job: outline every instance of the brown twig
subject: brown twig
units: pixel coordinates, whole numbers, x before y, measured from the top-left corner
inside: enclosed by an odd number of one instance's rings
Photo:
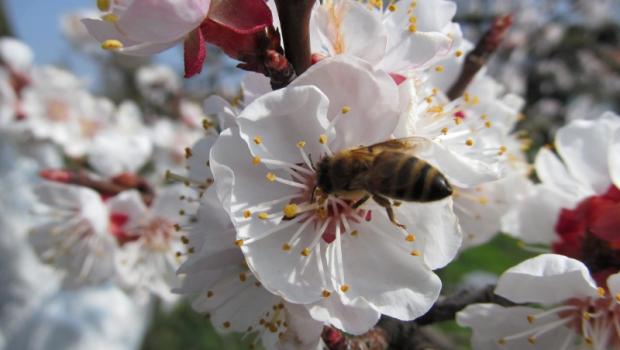
[[[301,74],[310,67],[311,63],[310,39],[309,34],[309,25],[311,13],[315,0],[275,0],[276,5],[281,26],[285,52],[285,56],[292,65],[297,75]]]
[[[478,72],[485,64],[501,43],[507,31],[512,23],[512,15],[506,15],[496,18],[493,22],[490,29],[483,35],[473,50],[468,53],[459,76],[455,83],[451,86],[447,93],[448,99],[453,100],[459,97],[463,94],[467,87]]]
[[[413,321],[402,321],[389,317],[383,316],[375,328],[362,336],[348,337],[338,330],[332,327],[326,327],[322,335],[325,343],[330,350],[359,349],[411,349],[415,350],[446,349],[451,347],[439,343],[436,336],[428,333],[423,326],[450,320],[454,320],[456,313],[472,303],[494,303],[506,306],[515,304],[493,293],[495,286],[488,286],[478,290],[465,289],[439,299],[431,309],[423,316]]]

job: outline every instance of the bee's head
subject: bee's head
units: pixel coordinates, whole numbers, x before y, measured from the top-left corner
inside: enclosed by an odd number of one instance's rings
[[[330,168],[330,159],[332,158],[325,156],[317,163],[316,180],[317,187],[321,189],[324,193],[329,194],[333,188],[329,172]]]

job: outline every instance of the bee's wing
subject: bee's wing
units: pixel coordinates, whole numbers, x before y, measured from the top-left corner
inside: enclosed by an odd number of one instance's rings
[[[432,145],[431,141],[425,138],[416,136],[394,139],[393,139],[368,146],[363,148],[368,152],[372,154],[376,155],[384,151],[398,151],[408,153],[416,154],[421,152],[427,149]]]

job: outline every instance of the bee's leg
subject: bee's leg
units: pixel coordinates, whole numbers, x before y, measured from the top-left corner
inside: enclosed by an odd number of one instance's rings
[[[351,208],[356,209],[366,202],[370,197],[370,195],[366,194],[364,196],[351,205]]]
[[[401,228],[406,229],[406,226],[401,224],[396,221],[392,205],[389,199],[379,195],[373,193],[372,197],[375,202],[379,205],[385,208],[387,213],[388,217],[392,223]]]

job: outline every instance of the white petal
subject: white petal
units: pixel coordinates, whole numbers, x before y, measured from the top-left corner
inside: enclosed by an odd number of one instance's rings
[[[237,113],[228,101],[217,95],[211,95],[205,100],[203,104],[204,110],[206,114],[211,115],[215,114],[217,116],[218,124],[220,130],[224,130],[228,128],[237,126],[236,121]]]
[[[357,335],[365,333],[377,323],[381,315],[378,311],[374,310],[367,302],[360,298],[354,301],[349,304],[343,303],[339,295],[334,295],[320,302],[307,306],[310,313],[314,319],[333,326],[350,334]]]
[[[620,294],[620,272],[610,275],[607,280],[607,284],[609,291],[609,292],[614,299],[615,297],[617,302],[620,302],[617,298]]]
[[[510,234],[529,243],[539,243],[550,244],[553,240],[555,236],[555,226],[562,208],[572,208],[577,200],[539,184],[535,186],[532,194],[509,211],[502,220],[502,231]]]
[[[326,130],[328,125],[327,116],[328,98],[314,86],[301,86],[277,90],[262,96],[247,106],[237,119],[242,137],[247,143],[253,154],[268,159],[275,159],[291,163],[299,163],[303,161],[296,143],[300,141],[306,141],[306,152],[317,157],[323,153],[323,148],[319,142],[320,135],[327,134]],[[255,143],[255,136],[262,139],[260,146]]]
[[[242,88],[244,96],[244,101],[247,105],[257,98],[267,93],[272,91],[269,79],[262,74],[253,72],[247,72],[242,81]],[[270,4],[273,2],[269,2]]]
[[[202,138],[192,146],[192,154],[186,162],[188,168],[188,176],[190,179],[199,183],[207,183],[214,178],[208,163],[211,149],[217,139],[217,136],[209,135]]]
[[[543,147],[538,153],[535,160],[536,174],[545,186],[561,193],[564,193],[576,198],[583,198],[589,195],[593,195],[592,190],[582,184],[569,173],[565,165],[549,150]]]
[[[153,150],[153,147],[150,138],[145,134],[128,135],[120,134],[115,130],[110,130],[99,134],[95,138],[88,152],[89,162],[97,172],[106,176],[112,176],[117,175],[123,172],[130,172],[135,173],[147,162]]]
[[[124,191],[113,197],[108,200],[107,204],[111,214],[119,213],[127,215],[129,220],[125,223],[125,227],[132,228],[141,223],[143,219],[148,213],[148,209],[142,200],[140,193],[135,190],[127,190],[129,191]]]
[[[329,98],[329,109],[327,115],[330,121],[337,116],[342,115],[333,127],[336,133],[335,140],[329,145],[332,150],[371,144],[387,140],[398,123],[399,94],[398,89],[392,78],[386,72],[373,70],[368,63],[346,55],[325,59],[314,65],[294,81],[290,86],[315,85]],[[351,108],[348,113],[341,115],[341,111],[345,106]]]
[[[383,314],[403,320],[412,320],[426,313],[436,300],[441,288],[441,281],[424,263],[422,257],[412,256],[405,246],[399,246],[399,241],[406,243],[402,237],[395,237],[393,242],[366,227],[363,223],[358,225],[358,236],[346,236],[342,243],[344,271],[344,280],[350,287],[346,295],[352,299],[359,297],[366,299],[375,309]]]
[[[567,167],[574,177],[587,186],[595,193],[602,193],[606,191],[610,184],[608,161],[608,147],[612,136],[609,126],[603,121],[594,121],[576,120],[558,130],[556,137],[556,148],[563,159]]]
[[[500,276],[495,293],[517,303],[532,302],[546,304],[559,303],[571,298],[597,297],[597,287],[586,266],[578,260],[555,254],[544,254],[527,260],[509,269]]]
[[[504,344],[498,344],[500,338],[511,336],[538,326],[529,323],[527,317],[545,310],[519,306],[508,308],[493,304],[472,304],[456,314],[456,321],[460,326],[472,328],[473,334],[471,342],[473,350],[511,350],[532,349],[537,350],[560,349],[566,339],[572,331],[566,327],[558,327],[537,337],[535,344],[529,343],[527,336],[508,341]]]
[[[610,174],[613,184],[618,188],[620,188],[620,128],[615,133],[612,141],[609,146],[609,162]]]

